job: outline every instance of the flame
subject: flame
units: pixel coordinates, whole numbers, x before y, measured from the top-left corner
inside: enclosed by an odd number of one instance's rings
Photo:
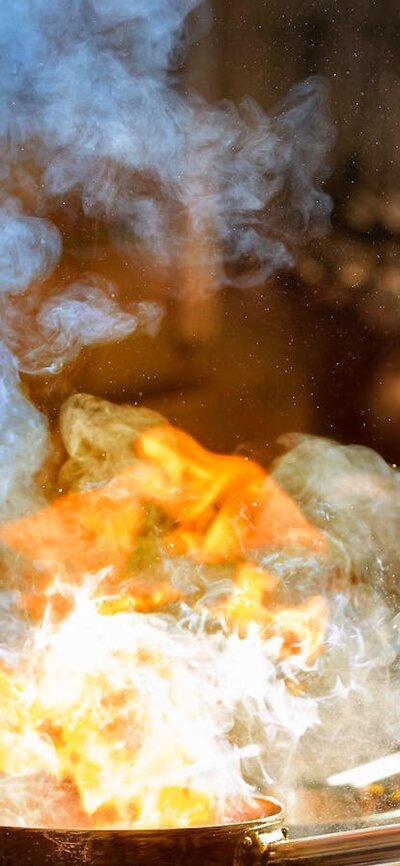
[[[176,545],[179,553],[191,553],[202,561],[218,562],[243,556],[247,550],[266,545],[273,546],[299,544],[314,550],[324,550],[326,541],[319,531],[310,525],[297,506],[261,467],[249,459],[238,456],[223,456],[210,453],[182,431],[164,425],[152,429],[143,434],[138,443],[139,454],[152,462],[165,473],[165,486],[154,492],[154,498],[179,525],[169,539],[170,546]]]
[[[135,460],[118,471],[112,479],[89,489],[66,492],[35,514],[2,523],[0,537],[6,547],[18,552],[25,585],[19,604],[35,625],[34,648],[24,664],[0,668],[2,696],[0,732],[0,771],[5,777],[48,778],[68,792],[65,814],[81,826],[154,827],[212,823],[225,814],[217,792],[203,791],[190,781],[201,760],[205,730],[200,697],[194,698],[186,655],[193,651],[187,635],[179,637],[186,647],[183,659],[165,651],[167,621],[177,618],[179,609],[192,604],[189,589],[174,584],[171,576],[180,561],[192,563],[194,569],[229,567],[229,590],[209,602],[201,598],[193,603],[199,614],[219,622],[222,633],[244,641],[254,627],[264,642],[271,637],[278,641],[277,660],[301,655],[305,665],[313,662],[322,651],[328,612],[325,599],[317,595],[291,607],[279,601],[280,578],[251,560],[257,549],[304,549],[323,556],[327,551],[325,537],[309,523],[297,505],[258,464],[244,457],[212,454],[185,433],[166,424],[146,429],[135,441]],[[152,552],[143,565],[139,554],[143,546]],[[148,748],[149,734],[153,735],[154,753]]]

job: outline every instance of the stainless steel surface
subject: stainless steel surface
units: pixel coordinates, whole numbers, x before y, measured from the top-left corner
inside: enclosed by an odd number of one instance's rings
[[[397,866],[400,862],[400,824],[393,825],[320,835],[298,839],[290,839],[274,844],[267,853],[267,861],[272,864],[278,864],[282,865],[294,863],[304,866],[308,864],[329,864],[329,866],[366,866],[370,864],[391,864]]]
[[[316,785],[294,790],[280,791],[281,798],[285,805],[287,820],[281,839],[265,838],[263,845],[262,832],[257,832],[258,839],[239,862],[241,866],[264,866],[268,863],[282,866],[286,864],[340,866],[373,866],[377,864],[391,866],[400,866],[400,810],[388,796],[375,797],[371,790],[358,791],[348,788],[334,789],[320,785]]]
[[[284,804],[287,824],[293,837],[311,836],[400,823],[400,809],[399,788],[386,786],[370,787],[362,790],[348,787],[336,788],[315,784],[296,789],[274,789],[274,795]]]

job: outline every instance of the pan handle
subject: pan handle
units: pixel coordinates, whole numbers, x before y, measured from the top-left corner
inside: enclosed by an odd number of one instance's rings
[[[283,827],[276,827],[272,829],[258,829],[247,831],[241,839],[238,847],[240,852],[236,862],[243,863],[254,860],[257,861],[260,856],[268,853],[272,845],[279,842],[282,842],[287,839],[288,833],[287,828]]]

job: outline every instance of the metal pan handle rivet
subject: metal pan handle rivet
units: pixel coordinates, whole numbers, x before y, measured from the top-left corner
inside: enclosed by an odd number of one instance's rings
[[[287,837],[287,828],[277,828],[268,831],[256,830],[250,833],[246,833],[241,842],[242,847],[247,849],[254,848],[258,854],[264,853],[273,843],[284,841]]]
[[[242,840],[242,843],[241,843],[244,848],[248,848],[252,847],[254,843],[254,839],[249,835],[245,835]]]

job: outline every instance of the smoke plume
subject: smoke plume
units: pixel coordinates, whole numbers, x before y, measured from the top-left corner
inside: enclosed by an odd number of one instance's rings
[[[129,2],[86,0],[55,4],[45,0],[18,0],[0,16],[2,98],[0,135],[2,150],[2,199],[21,196],[31,212],[14,217],[2,231],[0,244],[22,247],[9,289],[17,291],[55,264],[60,254],[60,240],[48,223],[34,221],[74,196],[75,208],[105,221],[113,237],[123,241],[125,249],[138,250],[173,265],[187,244],[187,233],[195,235],[203,256],[213,249],[211,264],[222,282],[228,280],[226,266],[253,263],[247,281],[259,279],[290,260],[288,245],[303,229],[322,227],[331,205],[320,187],[333,134],[327,117],[325,84],[315,77],[297,86],[274,114],[269,118],[254,101],[245,98],[239,106],[226,102],[210,105],[198,94],[185,91],[179,74],[183,45],[190,43],[191,21],[200,5],[198,0],[136,0]]]

